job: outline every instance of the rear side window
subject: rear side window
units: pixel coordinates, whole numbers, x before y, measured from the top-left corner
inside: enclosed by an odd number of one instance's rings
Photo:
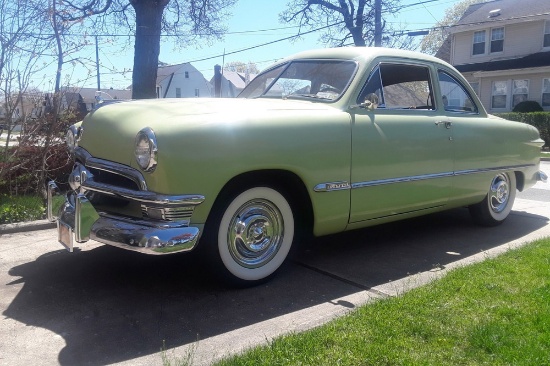
[[[429,68],[415,65],[382,63],[372,72],[357,102],[362,103],[368,101],[377,105],[377,108],[396,109],[414,109],[435,110]]]
[[[458,113],[478,113],[477,107],[467,90],[461,83],[445,71],[439,70],[438,75],[441,93],[442,95],[442,103],[446,111]]]

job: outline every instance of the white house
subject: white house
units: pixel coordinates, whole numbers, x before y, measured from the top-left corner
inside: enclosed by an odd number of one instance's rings
[[[185,63],[169,66],[159,67],[157,74],[157,98],[183,98],[208,97],[212,97],[212,87],[208,81],[204,78],[203,74],[189,63]]]
[[[510,111],[520,102],[526,100],[538,101],[545,110],[550,110],[550,0],[495,0],[471,5],[456,26],[450,28],[451,46],[449,60],[466,78],[476,91],[487,110],[493,113]]]

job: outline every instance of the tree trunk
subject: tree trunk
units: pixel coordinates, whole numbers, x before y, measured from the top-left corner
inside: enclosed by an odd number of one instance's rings
[[[356,27],[352,27],[354,28],[348,28],[352,36],[354,41],[354,45],[358,47],[365,47],[366,45],[362,32],[362,28]]]
[[[156,98],[156,82],[160,49],[160,44],[161,26],[163,11],[169,0],[129,0],[135,10],[136,16],[136,31],[134,61],[133,74],[132,99],[147,99]]]

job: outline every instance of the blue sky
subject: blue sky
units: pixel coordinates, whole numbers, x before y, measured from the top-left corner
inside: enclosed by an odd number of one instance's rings
[[[303,50],[324,47],[318,41],[318,34],[310,34],[295,42],[284,41],[242,52],[223,56],[224,52],[229,53],[294,35],[295,29],[282,29],[289,26],[279,23],[278,16],[287,4],[287,0],[238,0],[232,11],[233,15],[226,23],[231,34],[225,35],[224,40],[199,48],[191,47],[184,49],[174,49],[173,45],[167,42],[161,44],[160,60],[170,64],[189,62],[203,73],[208,80],[212,76],[214,65],[235,61],[254,62],[261,70],[278,59]],[[121,49],[122,40],[118,41],[116,40],[101,44],[99,55],[101,65],[101,88],[124,88],[131,83],[131,71],[121,75],[122,70],[131,70],[133,65],[133,44]],[[436,0],[432,2],[408,7],[395,16],[386,16],[385,21],[394,23],[395,27],[410,30],[429,28],[437,21],[443,18],[445,11],[461,0]],[[74,86],[97,87],[95,68],[90,73],[77,64],[67,64],[63,71],[63,80]],[[95,60],[95,48],[93,44],[81,51],[80,56]],[[43,90],[49,89],[47,84],[40,80],[35,80],[36,86]],[[426,0],[402,0],[401,5],[416,4]],[[214,56],[219,56],[206,61],[195,61]],[[261,32],[249,32],[249,31],[273,29]],[[53,73],[51,77],[46,76],[43,80],[53,79]],[[100,43],[106,42],[100,38]]]

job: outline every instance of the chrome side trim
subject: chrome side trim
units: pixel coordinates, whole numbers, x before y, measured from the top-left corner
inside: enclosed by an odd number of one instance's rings
[[[427,174],[426,175],[410,176],[406,177],[385,179],[372,181],[364,182],[353,183],[351,187],[353,189],[369,187],[383,185],[391,184],[408,182],[426,180],[453,176],[452,172],[447,173]]]
[[[205,200],[205,197],[201,195],[164,195],[149,191],[135,191],[133,190],[101,183],[89,179],[82,183],[82,187],[86,190],[92,191],[145,203],[161,205],[197,205],[201,203]]]
[[[503,171],[525,168],[537,166],[534,164],[525,164],[521,165],[505,166],[500,167],[476,169],[471,169],[452,172],[448,172],[422,175],[393,178],[361,182],[353,183],[351,185],[345,181],[338,182],[320,183],[314,187],[314,192],[328,192],[332,191],[363,188],[384,185],[417,181],[418,181],[465,175],[482,173],[486,172]],[[544,177],[539,174],[539,177]],[[545,175],[543,172],[539,172]]]
[[[522,165],[506,166],[490,168],[474,169],[463,170],[454,172],[454,176],[465,175],[474,174],[487,172],[502,171],[518,169],[532,167],[537,166],[534,164],[524,164]]]

